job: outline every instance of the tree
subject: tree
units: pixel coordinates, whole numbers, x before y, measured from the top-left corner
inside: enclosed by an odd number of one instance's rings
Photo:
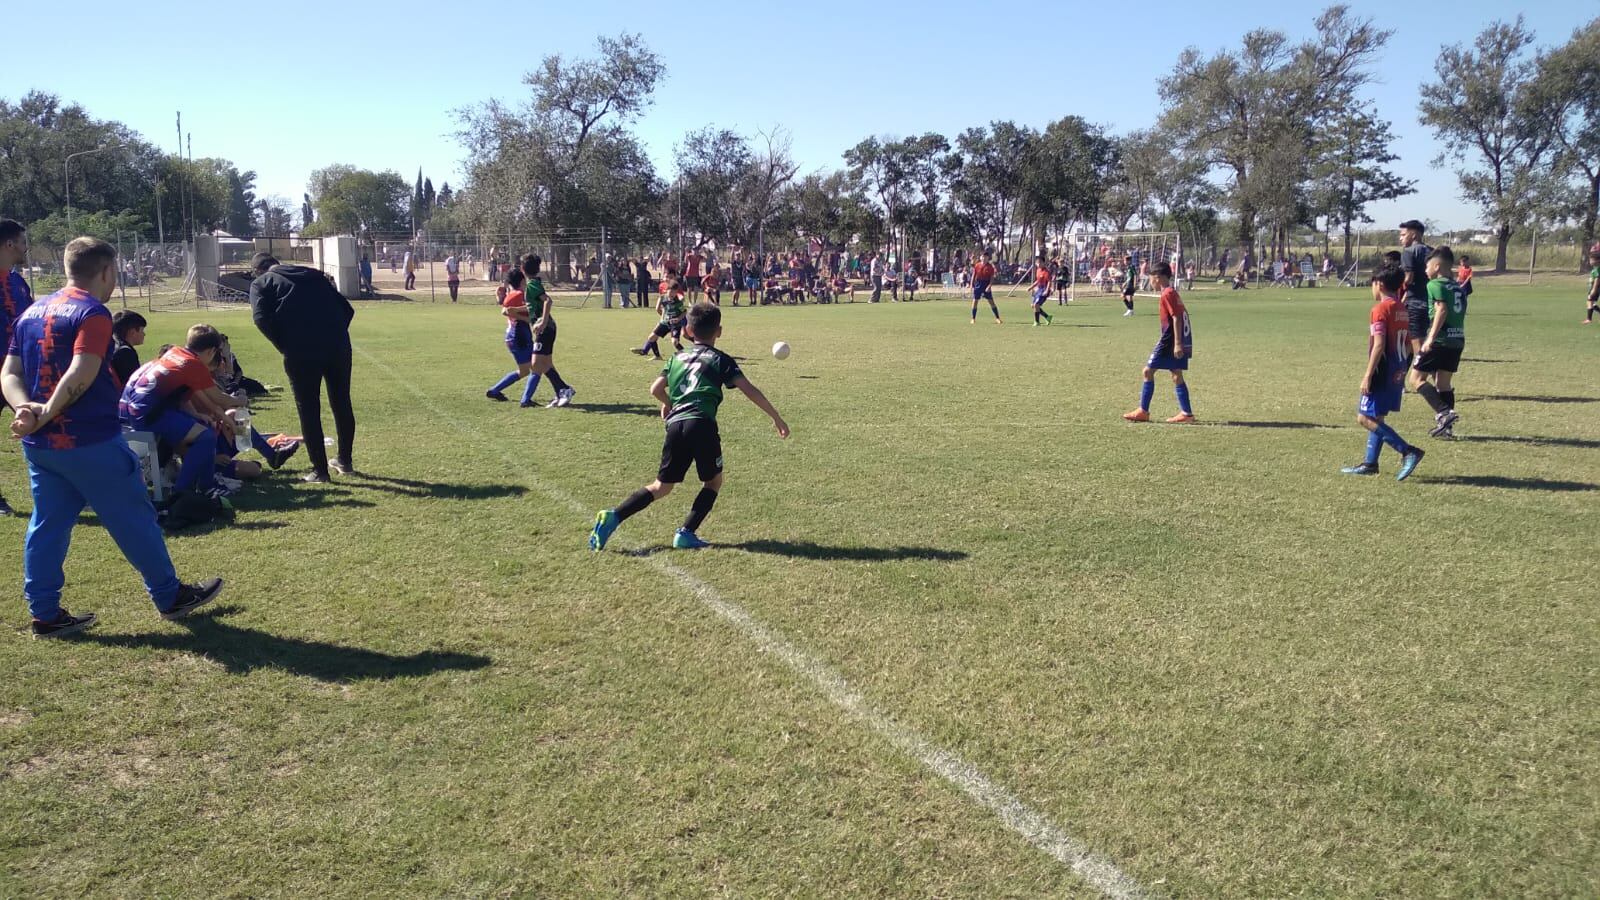
[[[305,212],[315,212],[314,220],[308,217],[302,229],[306,236],[345,234],[367,237],[376,233],[407,231],[407,185],[401,176],[391,171],[375,172],[346,165],[334,165],[312,172]]]
[[[1527,55],[1535,37],[1520,17],[1512,24],[1495,22],[1478,35],[1471,50],[1458,44],[1441,49],[1434,66],[1439,81],[1423,86],[1419,109],[1421,122],[1430,127],[1446,149],[1433,161],[1436,166],[1454,159],[1463,198],[1479,206],[1498,239],[1494,272],[1505,272],[1509,239],[1534,213],[1541,181],[1547,177],[1546,158],[1554,139],[1548,116],[1541,113],[1535,84],[1536,62]]]
[[[255,216],[255,234],[286,237],[292,229],[295,211],[290,201],[286,198],[275,195],[257,201]]]
[[[1179,137],[1179,150],[1225,178],[1228,189],[1225,200],[1237,215],[1237,240],[1242,250],[1253,249],[1258,214],[1266,205],[1281,211],[1293,205],[1293,186],[1303,181],[1313,139],[1312,119],[1323,110],[1346,104],[1370,78],[1365,67],[1393,33],[1376,29],[1370,20],[1352,18],[1345,6],[1330,6],[1315,20],[1316,36],[1296,45],[1280,32],[1257,30],[1246,35],[1240,49],[1206,57],[1193,47],[1183,52],[1172,73],[1159,83],[1163,102],[1162,129]]]
[[[731,130],[708,126],[687,134],[675,150],[678,178],[674,185],[679,201],[683,221],[700,235],[700,242],[712,237],[750,243],[753,236],[745,217],[740,195],[742,182],[754,168],[755,160],[746,140]]]
[[[943,136],[931,132],[917,137],[881,141],[877,138],[868,138],[844,153],[852,183],[879,205],[891,239],[903,244],[907,236],[907,225],[913,225],[926,236],[931,236],[945,158],[950,146]]]
[[[1556,154],[1552,164],[1557,205],[1571,211],[1579,224],[1583,248],[1594,245],[1600,209],[1600,18],[1576,29],[1568,43],[1539,58],[1531,103],[1554,137]]]
[[[1038,139],[1037,133],[1008,121],[965,129],[956,139],[949,182],[951,202],[962,211],[962,220],[971,226],[974,232],[966,237],[983,244],[1003,244],[1022,211],[1027,161]]]
[[[1345,266],[1352,263],[1353,226],[1374,221],[1364,211],[1371,202],[1393,199],[1414,193],[1414,181],[1400,178],[1385,167],[1399,158],[1388,149],[1394,141],[1388,122],[1377,117],[1375,112],[1351,105],[1335,112],[1319,137],[1316,159],[1312,166],[1312,206],[1315,211],[1326,217],[1328,228],[1342,227]]]
[[[1029,217],[1055,225],[1064,231],[1074,222],[1098,223],[1102,212],[1104,196],[1120,164],[1118,145],[1100,127],[1091,125],[1079,117],[1069,116],[1048,125],[1034,143],[1024,163],[1023,181],[1025,210]]]
[[[0,208],[7,217],[27,222],[40,220],[66,207],[65,168],[70,155],[103,147],[103,151],[73,159],[70,164],[71,197],[74,210],[134,210],[146,215],[154,215],[157,169],[163,154],[121,123],[95,119],[79,104],[63,105],[56,95],[33,91],[13,103],[0,98]]]
[[[440,208],[447,208],[451,206],[453,195],[453,191],[447,181],[441,186],[436,199],[436,206]]]
[[[224,229],[236,237],[254,237],[255,230],[256,199],[254,189],[256,173],[252,171],[240,172],[230,164],[227,173],[229,185],[229,205]]]

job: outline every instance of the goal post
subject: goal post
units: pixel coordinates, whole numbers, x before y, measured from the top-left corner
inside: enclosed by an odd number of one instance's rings
[[[1148,265],[1162,260],[1173,266],[1175,275],[1180,274],[1182,248],[1180,232],[1096,232],[1082,231],[1072,233],[1069,238],[1069,247],[1072,254],[1070,297],[1082,296],[1120,295],[1125,276],[1125,261],[1131,257],[1133,265],[1139,273],[1139,292],[1148,292],[1150,287],[1147,270]]]

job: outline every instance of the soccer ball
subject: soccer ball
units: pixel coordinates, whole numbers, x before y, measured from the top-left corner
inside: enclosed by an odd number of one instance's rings
[[[779,341],[773,345],[772,350],[773,357],[778,360],[785,360],[790,354],[790,346],[785,342]]]

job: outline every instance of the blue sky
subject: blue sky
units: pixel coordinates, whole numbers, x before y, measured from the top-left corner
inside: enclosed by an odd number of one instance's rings
[[[527,95],[520,78],[546,54],[589,55],[596,35],[640,31],[669,68],[654,105],[636,126],[664,175],[670,175],[671,148],[684,132],[711,123],[748,132],[782,126],[792,134],[795,155],[808,171],[839,166],[841,152],[868,134],[945,133],[1003,118],[1037,126],[1071,113],[1121,132],[1152,125],[1160,109],[1155,87],[1185,45],[1209,51],[1236,46],[1242,33],[1261,26],[1305,36],[1318,6],[1239,0],[1226,6],[1190,2],[1088,7],[1036,0],[985,3],[912,2],[771,4],[763,2],[528,4],[457,2],[307,5],[315,14],[286,15],[301,7],[79,0],[66,23],[59,7],[23,3],[6,14],[0,95],[13,98],[35,87],[83,104],[97,117],[120,119],[163,147],[175,149],[174,113],[181,108],[196,156],[224,156],[258,172],[259,192],[298,198],[310,170],[335,162],[397,171],[411,179],[420,165],[436,185],[461,179],[454,110],[494,97],[515,101]],[[1415,87],[1432,78],[1432,60],[1441,44],[1469,41],[1487,22],[1516,13],[1504,3],[1460,0],[1444,8],[1404,7],[1361,0],[1352,9],[1398,31],[1376,66],[1369,96],[1394,123],[1399,172],[1417,181],[1418,195],[1371,209],[1381,226],[1417,215],[1440,228],[1475,228],[1478,213],[1458,199],[1454,175],[1430,165],[1438,148],[1416,120]],[[1526,13],[1542,44],[1561,42],[1597,10],[1553,1]],[[92,47],[70,47],[60,36],[93,22]]]

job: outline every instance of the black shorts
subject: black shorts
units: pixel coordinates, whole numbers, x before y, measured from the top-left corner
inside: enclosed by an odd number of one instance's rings
[[[1419,372],[1430,373],[1443,371],[1453,373],[1457,372],[1464,348],[1456,347],[1445,347],[1435,344],[1417,358],[1414,366]]]
[[[1431,323],[1430,313],[1432,309],[1426,304],[1409,301],[1404,305],[1408,316],[1408,327],[1409,337],[1414,340],[1424,340],[1427,334]]]
[[[666,337],[670,333],[675,339],[681,334],[683,327],[683,320],[682,319],[670,324],[664,321],[658,323],[653,332],[654,336],[658,338]]]
[[[537,355],[549,355],[553,354],[557,336],[557,326],[553,323],[533,336],[532,354]]]
[[[718,425],[714,419],[692,418],[668,423],[657,480],[665,484],[681,484],[692,462],[696,468],[699,479],[703,482],[709,482],[723,471],[723,462]]]

